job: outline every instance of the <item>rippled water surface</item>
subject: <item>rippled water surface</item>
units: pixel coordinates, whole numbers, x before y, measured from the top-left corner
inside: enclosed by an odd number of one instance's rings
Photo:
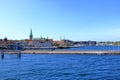
[[[120,80],[120,55],[90,55],[72,54],[23,54],[20,59],[16,54],[5,54],[5,55],[4,59],[0,59],[0,80],[104,80],[111,79],[116,80]]]
[[[120,46],[115,46],[108,45],[104,46],[83,46],[76,48],[70,48],[67,50],[99,50],[97,51],[102,50],[114,50],[118,51],[119,50],[120,52]]]

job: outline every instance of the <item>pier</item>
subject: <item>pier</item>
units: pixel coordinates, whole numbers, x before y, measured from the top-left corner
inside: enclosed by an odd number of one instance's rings
[[[120,50],[22,50],[24,51],[16,50],[5,50],[3,53],[1,50],[0,54],[1,52],[1,57],[4,57],[4,54],[17,54],[18,57],[21,57],[22,54],[120,54]]]
[[[7,51],[4,53],[16,54],[16,52],[18,56],[21,56],[21,54],[45,54],[43,53],[48,54],[120,54],[120,51],[116,50],[109,50],[105,51],[97,50],[83,50],[85,51],[81,50],[25,50],[20,52],[14,51],[8,51],[7,53]]]
[[[105,51],[99,51],[93,50],[95,51],[91,50],[88,51],[88,50],[85,51],[81,50],[82,51],[78,50],[80,51],[76,50],[28,50],[20,51],[10,50],[8,51],[9,50],[2,52],[3,51],[0,52],[2,60],[5,56],[5,54],[17,54],[15,55],[19,57],[17,58],[21,58],[21,55],[24,54],[96,54],[100,55],[104,54],[108,54],[117,55],[115,54],[120,55],[120,51],[114,51],[116,50],[110,51],[111,50]]]
[[[46,50],[24,50],[26,51],[22,51],[22,53],[37,53],[35,54],[45,53],[56,54],[54,53],[62,54],[66,53],[64,54],[76,54],[74,53],[78,54],[76,53],[81,54],[120,54],[120,51],[94,51],[96,50],[92,51],[93,50],[89,51],[85,51],[81,50],[82,51],[78,50],[80,51],[76,50],[52,50],[54,51]]]
[[[3,50],[5,51],[0,51],[1,58],[3,59],[6,53],[7,54],[17,54],[17,55],[20,59],[21,55],[21,51],[11,50]]]

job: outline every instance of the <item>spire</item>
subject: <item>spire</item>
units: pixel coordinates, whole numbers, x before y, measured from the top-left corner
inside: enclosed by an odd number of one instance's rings
[[[33,36],[32,32],[32,28],[30,31],[30,36],[32,37]]]
[[[31,41],[33,38],[32,29],[30,31],[30,36],[29,37]]]

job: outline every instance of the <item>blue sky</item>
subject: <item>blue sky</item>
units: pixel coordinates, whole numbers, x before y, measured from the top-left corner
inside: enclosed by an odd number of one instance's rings
[[[8,37],[8,39],[25,39],[29,38],[30,30],[32,27],[34,37],[40,37],[42,36],[52,38],[56,40],[60,40],[60,37],[63,38],[78,41],[83,40],[87,40],[106,41],[120,41],[120,0],[0,0],[0,38]]]

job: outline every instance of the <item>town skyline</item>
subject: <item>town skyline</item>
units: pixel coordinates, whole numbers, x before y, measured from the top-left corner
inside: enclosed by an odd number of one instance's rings
[[[15,39],[19,40],[24,39],[28,39],[28,37],[30,29],[32,29],[34,38],[40,38],[41,36],[46,37],[48,37],[56,40],[60,40],[60,38],[67,39],[75,41],[89,41],[87,40],[96,41],[120,41],[120,35],[119,37],[120,31],[120,13],[119,8],[120,10],[120,4],[119,6],[120,1],[118,0],[73,0],[50,0],[52,1],[46,0],[39,0],[41,1],[36,0],[32,1],[33,0],[10,0],[12,1],[6,0],[1,0],[0,3],[0,37],[2,40],[5,36],[9,39]]]
[[[71,39],[68,39],[64,37],[62,38],[61,36],[60,39],[57,40],[53,38],[51,38],[48,36],[46,37],[41,35],[40,37],[34,37],[34,34],[31,28],[29,31],[29,33],[28,38],[20,39],[11,39],[5,36],[4,38],[0,38],[1,41],[27,41],[25,40],[30,41],[39,40],[37,41],[41,40],[45,40],[49,39],[47,40],[58,41],[62,41],[67,40],[67,41],[80,42],[82,41],[85,42],[83,41],[88,42],[100,42],[105,43],[103,42],[107,43],[111,43],[114,42],[112,43],[116,42],[120,42],[120,40],[116,41],[109,41],[111,40],[106,41],[102,41],[88,40],[80,40],[76,41]]]

